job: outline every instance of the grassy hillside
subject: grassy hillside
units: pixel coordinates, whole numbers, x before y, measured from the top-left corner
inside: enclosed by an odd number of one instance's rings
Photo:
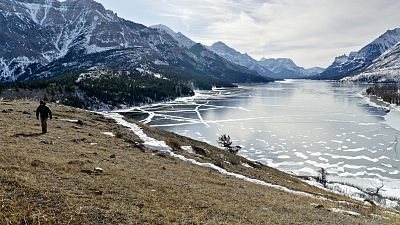
[[[98,114],[60,105],[49,104],[54,112],[54,118],[49,123],[49,133],[41,136],[39,124],[34,115],[37,102],[10,101],[6,102],[2,101],[0,108],[0,224],[194,224],[400,224],[400,216],[397,212],[372,206],[307,185],[296,177],[225,152],[210,145],[140,124],[148,136],[164,141],[175,150],[175,153],[197,161],[213,163],[229,171],[305,193],[313,194],[313,198],[249,182],[219,173],[214,170],[194,165],[167,154],[147,149],[141,144],[140,138],[127,129]],[[361,213],[357,217],[335,211],[329,208],[336,208]],[[182,150],[180,146],[193,146],[197,154],[192,154]],[[107,135],[102,132],[110,132],[116,136]]]

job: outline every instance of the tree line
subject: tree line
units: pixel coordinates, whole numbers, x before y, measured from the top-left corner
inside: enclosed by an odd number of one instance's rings
[[[68,105],[81,108],[88,108],[99,103],[103,103],[114,106],[121,104],[130,105],[143,104],[161,101],[171,100],[177,97],[193,95],[194,93],[192,89],[193,83],[173,78],[158,78],[151,74],[142,73],[138,71],[126,71],[108,70],[106,71],[95,71],[87,73],[74,73],[41,80],[35,80],[5,84],[0,84],[0,92],[9,89],[15,92],[20,92],[24,91],[32,95],[40,93],[40,98],[46,101],[53,102],[59,102]],[[31,99],[34,96],[23,96]]]
[[[400,86],[396,84],[387,84],[383,85],[375,85],[371,87],[369,87],[366,91],[367,94],[370,95],[376,96],[380,98],[382,98],[382,100],[391,104],[393,104],[400,105]]]

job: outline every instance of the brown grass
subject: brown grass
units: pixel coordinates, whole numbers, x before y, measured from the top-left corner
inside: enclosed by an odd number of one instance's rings
[[[158,154],[137,144],[140,140],[136,135],[112,121],[94,113],[57,105],[50,105],[56,117],[49,123],[49,134],[40,135],[39,123],[33,115],[38,103],[15,101],[12,102],[0,102],[0,224],[192,224],[400,224],[399,217],[378,207],[374,212],[389,219],[374,218],[369,215],[373,210],[345,197],[331,194],[305,184],[295,177],[271,168],[252,163],[241,157],[232,155],[210,145],[142,125],[147,134],[157,139],[164,140],[181,154],[199,161],[215,163],[231,171],[294,189],[316,194],[335,200],[341,200],[354,202],[348,206],[330,201],[323,201],[291,194],[222,175],[212,170],[195,166],[163,154]],[[360,212],[364,216],[356,217],[327,211],[330,206]],[[204,151],[204,155],[192,155],[181,150],[182,145],[196,146]],[[60,119],[78,119],[83,120],[84,126],[69,122]],[[102,174],[92,172],[96,166],[105,170]],[[324,208],[316,209],[310,203],[322,204]],[[106,136],[101,132],[113,132],[117,137]],[[242,162],[252,165],[255,169],[243,167]]]

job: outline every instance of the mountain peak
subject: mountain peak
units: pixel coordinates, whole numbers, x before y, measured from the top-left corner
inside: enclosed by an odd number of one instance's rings
[[[393,28],[395,29],[391,29],[387,30],[383,35],[380,36],[395,35],[399,35],[400,33],[400,28]]]
[[[306,69],[295,64],[293,60],[289,58],[266,58],[264,57],[260,59],[259,64],[268,69],[281,76],[281,78],[295,78],[311,76],[321,73],[323,69],[317,67]]]
[[[261,75],[265,77],[271,77],[275,75],[273,72],[259,65],[257,61],[247,54],[248,53],[243,54],[236,50],[232,48],[223,42],[222,41],[218,41],[213,44],[209,47],[209,49],[217,54],[222,57],[234,63],[250,69],[253,70]]]
[[[221,56],[235,63],[256,71],[263,76],[270,77],[278,79],[291,78],[296,78],[313,75],[319,74],[323,70],[320,68],[315,68],[305,69],[296,65],[291,59],[287,58],[275,58],[277,59],[263,57],[258,61],[254,59],[246,53],[241,53],[234,49],[230,47],[221,41],[213,43],[209,48]]]
[[[344,62],[348,60],[350,58],[345,54],[341,55],[336,57],[335,58],[334,62],[336,63],[340,63],[339,64]],[[353,52],[352,55],[354,56],[356,53]]]
[[[211,48],[214,52],[219,53],[225,55],[240,55],[245,56],[247,55],[243,54],[221,41],[218,41],[216,42],[210,46],[210,50]]]
[[[157,24],[155,25],[150,26],[150,28],[162,30],[166,31],[168,33],[177,33],[169,27],[163,24]]]
[[[218,42],[213,43],[211,47],[221,47],[230,48],[228,45],[221,41],[216,41]]]
[[[393,47],[385,52],[380,56],[370,65],[364,70],[357,74],[353,76],[343,78],[343,81],[350,81],[374,83],[400,83],[400,41]]]
[[[180,32],[176,32],[169,27],[163,24],[156,24],[158,25],[154,25],[150,26],[150,28],[159,30],[163,31],[167,33],[175,39],[180,45],[180,46],[185,47],[189,49],[194,45],[197,43],[195,42]]]
[[[396,29],[388,30],[377,38],[371,43],[366,46],[359,51],[359,54],[366,56],[368,60],[372,61],[376,58],[381,54],[391,48],[399,42],[400,42],[400,28],[394,28]]]
[[[277,64],[275,63],[282,64],[286,64],[292,66],[298,66],[289,58],[268,58],[262,57],[264,58],[261,58],[260,62],[272,63]]]
[[[181,33],[177,33],[165,25],[157,25],[158,31],[119,17],[114,13],[105,9],[103,5],[93,0],[67,0],[63,1],[53,0],[0,0],[0,14],[1,26],[7,27],[0,37],[0,82],[10,82],[34,79],[42,79],[78,71],[112,69],[117,68],[122,71],[128,71],[144,67],[153,72],[163,72],[166,77],[173,72],[186,74],[179,79],[186,82],[190,80],[195,84],[207,89],[217,82],[221,85],[231,86],[233,82],[268,82],[272,80],[262,77],[252,70],[233,63],[217,55],[204,46],[197,44]],[[201,73],[202,79],[196,76]],[[168,71],[164,71],[164,67],[168,67]]]
[[[391,30],[388,30],[373,41],[365,46],[357,52],[352,52],[349,56],[343,55],[335,58],[335,60],[321,75],[321,79],[339,79],[359,73],[365,69],[369,66],[384,53],[400,42],[400,28],[396,28]]]
[[[63,2],[60,3],[64,3],[68,5],[71,4],[76,4],[81,5],[87,7],[88,7],[92,10],[98,10],[102,12],[106,10],[102,4],[94,0],[67,0]],[[55,1],[53,0],[43,0],[46,2],[51,1]],[[110,9],[109,11],[111,11]]]

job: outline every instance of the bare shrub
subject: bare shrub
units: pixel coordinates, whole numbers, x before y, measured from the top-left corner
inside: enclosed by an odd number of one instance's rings
[[[237,154],[241,148],[240,146],[232,146],[233,142],[231,140],[230,136],[225,134],[224,134],[220,136],[219,137],[217,141],[222,147],[226,148],[229,152],[233,154]]]
[[[327,186],[328,181],[327,178],[328,173],[327,172],[325,168],[321,168],[319,171],[319,174],[317,178],[317,182],[321,183],[323,186],[324,187],[326,188]]]

